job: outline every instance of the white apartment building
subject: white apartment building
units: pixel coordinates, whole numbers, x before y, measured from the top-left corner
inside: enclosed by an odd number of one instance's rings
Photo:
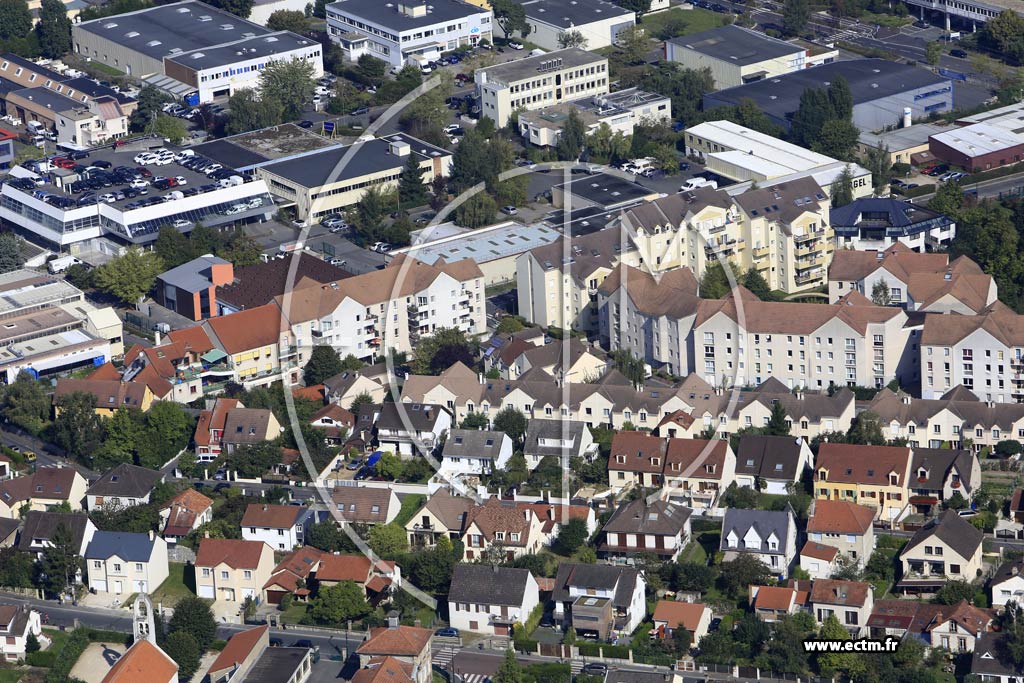
[[[349,354],[368,361],[390,348],[406,352],[414,352],[417,341],[440,328],[457,328],[471,337],[484,333],[486,329],[483,274],[475,262],[468,259],[452,263],[430,266],[411,258],[394,259],[386,268],[328,284],[312,283],[278,299],[298,346],[329,344],[343,357]]]
[[[998,301],[976,315],[959,315],[927,314],[921,336],[920,366],[922,398],[929,399],[939,398],[960,384],[982,401],[1000,403],[1022,401],[1024,395],[1024,318]]]
[[[489,8],[455,0],[406,0],[384,3],[373,0],[341,0],[327,5],[328,34],[333,41],[342,45],[349,61],[357,61],[362,54],[368,54],[397,67],[410,63],[422,64],[437,59],[441,54],[464,46],[477,44],[481,40],[492,41],[492,14]]]
[[[568,48],[512,61],[475,71],[476,94],[481,98],[482,115],[491,118],[499,128],[506,125],[512,113],[517,109],[535,110],[573,100],[609,93],[607,58],[575,48]]]
[[[561,131],[570,111],[575,111],[584,123],[587,134],[591,134],[603,125],[607,126],[612,133],[621,133],[626,136],[632,135],[636,125],[643,122],[667,121],[671,119],[671,99],[660,94],[648,92],[635,88],[629,88],[612,93],[585,98],[533,111],[521,112],[518,118],[519,131],[524,141],[536,146],[549,147],[557,144]]]

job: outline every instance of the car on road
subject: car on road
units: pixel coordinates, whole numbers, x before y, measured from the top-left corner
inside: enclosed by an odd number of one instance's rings
[[[464,129],[457,124],[449,124],[445,126],[444,131],[447,135],[464,135]]]
[[[950,51],[950,55],[955,58],[966,59],[968,56],[967,52],[961,49],[954,49]]]
[[[23,453],[23,457],[26,462],[34,462],[37,458],[36,452],[28,450]]]
[[[518,212],[516,207],[511,205],[506,206],[502,207],[501,212],[509,216],[516,215]]]
[[[297,124],[299,127],[306,128],[306,129],[310,128],[314,125],[312,121],[308,120],[302,120]]]
[[[356,108],[350,112],[350,116],[360,116],[368,114],[370,110],[369,107],[364,105]]]
[[[292,645],[292,647],[310,649],[314,649],[314,645],[312,641],[308,639],[300,639],[295,641]]]
[[[591,662],[584,665],[581,673],[588,675],[592,675],[603,676],[607,674],[608,670],[607,664],[595,662]]]
[[[441,628],[436,631],[435,635],[442,637],[456,638],[459,637],[459,630],[452,628]]]
[[[524,45],[516,41],[510,41],[507,46],[514,50],[524,50]]]

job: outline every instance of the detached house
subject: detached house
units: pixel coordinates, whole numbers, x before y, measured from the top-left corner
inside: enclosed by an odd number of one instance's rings
[[[817,579],[812,582],[809,597],[812,613],[819,624],[823,624],[833,614],[849,632],[852,637],[859,638],[867,636],[868,622],[873,610],[873,589],[872,584],[865,582],[825,579]]]
[[[6,604],[0,604],[0,653],[5,661],[14,662],[25,658],[27,653],[26,646],[29,634],[35,635],[39,639],[45,638],[42,633],[40,615],[37,611],[21,606]]]
[[[652,618],[654,629],[651,636],[662,638],[673,635],[675,631],[681,629],[690,633],[692,638],[692,647],[698,647],[701,639],[708,633],[713,615],[711,609],[703,604],[664,600],[660,600],[657,604]]]
[[[749,602],[756,616],[763,621],[770,623],[778,621],[785,616],[794,614],[807,606],[809,599],[809,592],[805,589],[800,589],[792,585],[787,586],[749,586]]]
[[[356,650],[361,668],[368,668],[386,658],[392,658],[409,668],[405,670],[414,683],[432,683],[432,652],[431,648],[433,632],[428,629],[412,626],[399,625],[397,612],[388,615],[388,626],[371,629],[367,638]]]
[[[324,406],[311,416],[310,424],[324,432],[326,442],[331,445],[340,445],[351,435],[355,424],[355,416],[348,410],[337,404],[330,403]]]
[[[991,599],[990,604],[994,607],[1003,607],[1009,602],[1015,602],[1019,605],[1024,605],[1024,574],[1022,570],[1024,566],[1024,560],[1018,559],[1001,565],[990,581]]]
[[[930,590],[939,588],[949,580],[964,580],[972,583],[980,574],[982,569],[982,548],[983,532],[958,515],[956,511],[947,510],[939,517],[918,530],[899,554],[903,569],[903,579],[897,584],[897,588]]]
[[[159,512],[163,527],[163,537],[170,543],[176,543],[178,539],[182,538],[212,520],[213,514],[212,500],[194,489],[190,488],[180,492],[166,502]]]
[[[619,505],[604,527],[605,541],[600,547],[601,554],[608,559],[623,560],[641,552],[650,552],[667,561],[674,561],[691,537],[690,520],[691,510],[665,501],[647,502],[646,498],[640,498]]]
[[[993,622],[993,615],[991,611],[973,606],[964,599],[956,605],[942,606],[928,625],[926,630],[931,647],[936,648],[940,647],[954,654],[973,652],[978,638],[990,629]]]
[[[730,561],[741,553],[753,554],[775,573],[785,576],[796,557],[796,542],[797,532],[793,509],[788,506],[784,511],[765,511],[728,508],[724,513],[720,548],[725,554],[725,561]]]
[[[513,444],[508,435],[502,432],[485,430],[453,429],[446,439],[440,460],[439,472],[449,475],[489,475],[496,469],[504,469],[513,453]]]
[[[25,516],[17,548],[24,552],[32,553],[41,560],[43,551],[47,548],[53,547],[52,538],[59,527],[64,526],[71,535],[72,546],[78,556],[83,556],[97,529],[85,513],[69,513],[30,511]]]
[[[263,541],[203,538],[200,542],[195,563],[196,592],[199,597],[225,602],[243,602],[247,596],[257,600],[274,567],[273,550]]]
[[[123,463],[116,466],[105,474],[87,490],[87,506],[90,511],[105,508],[120,509],[149,503],[153,487],[164,480],[164,475],[160,472],[129,464]]]
[[[471,564],[457,564],[454,569],[448,601],[449,607],[449,623],[455,628],[490,635],[511,636],[513,624],[526,622],[534,608],[539,604],[539,593],[537,581],[527,569]]]
[[[452,423],[451,415],[439,405],[431,404],[389,402],[382,405],[376,425],[380,449],[404,456],[422,455],[433,450],[450,428]]]
[[[440,537],[445,536],[452,540],[460,539],[469,513],[476,505],[472,499],[453,495],[448,488],[441,488],[429,497],[427,501],[405,526],[409,536],[411,549],[432,548]]]
[[[147,534],[96,531],[84,555],[90,588],[96,592],[120,595],[141,592],[149,593],[154,591],[168,578],[169,570],[166,541],[151,531]]]
[[[822,500],[840,500],[857,503],[872,508],[876,511],[876,520],[892,525],[907,514],[913,452],[907,447],[872,446],[830,443],[823,443],[820,447],[816,464],[814,491],[815,498]]]
[[[344,581],[352,581],[365,591],[367,599],[371,604],[378,605],[389,593],[393,586],[400,587],[402,582],[400,569],[394,561],[379,560],[375,563],[363,555],[345,555],[324,553],[315,571],[315,578],[320,587],[335,585]]]
[[[335,488],[332,493],[332,498],[338,512],[347,523],[380,524],[386,524],[391,522],[399,513],[401,505],[393,489],[364,487],[360,486],[344,486]]]
[[[537,418],[529,420],[523,451],[529,470],[535,469],[543,458],[550,456],[557,458],[561,462],[567,462],[574,457],[579,457],[589,462],[597,455],[598,447],[594,442],[590,431],[585,422],[570,420],[552,420]]]
[[[249,504],[241,521],[242,539],[249,541],[262,541],[276,551],[289,551],[299,545],[304,544],[305,531],[313,516],[313,511],[304,506],[259,504]]]
[[[216,460],[222,452],[231,453],[240,446],[258,443],[274,439],[281,433],[282,429],[273,412],[268,409],[255,409],[245,408],[237,399],[217,398],[210,409],[201,411],[199,416],[194,439],[196,446],[196,457],[199,462],[211,462]]]
[[[22,508],[27,506],[28,510],[41,511],[51,510],[65,503],[69,504],[72,511],[82,510],[87,487],[87,482],[77,470],[71,467],[57,466],[55,467],[38,467],[33,474],[6,480],[0,483],[0,517],[14,518],[18,517]]]
[[[960,450],[929,448],[914,448],[913,454],[909,501],[917,513],[931,515],[942,503],[958,492],[968,504],[972,499],[975,491],[981,482],[980,464],[976,455],[967,450]]]
[[[807,525],[808,542],[823,544],[835,548],[839,554],[863,566],[868,560],[874,549],[875,541],[873,522],[875,511],[868,507],[847,501],[817,500],[812,502]]]
[[[770,494],[785,495],[789,493],[789,486],[800,481],[806,469],[810,467],[813,457],[807,442],[803,439],[784,436],[770,436],[752,435],[741,437],[736,455],[735,480],[738,486],[744,486]]]
[[[975,676],[980,683],[1021,683],[1024,679],[1024,667],[1016,666],[1005,657],[1001,642],[1001,634],[989,632],[981,634],[976,638],[970,668],[970,673]]]
[[[520,510],[515,504],[492,497],[483,506],[476,506],[468,512],[462,539],[465,549],[465,560],[472,560],[486,557],[489,551],[497,552],[509,560],[522,556],[538,552],[544,543],[542,532],[544,524],[532,509]]]
[[[641,623],[646,615],[645,589],[646,583],[641,572],[634,567],[583,564],[562,562],[557,573],[552,598],[555,604],[553,616],[556,623],[597,635],[599,639],[607,639],[611,633],[631,634]]]

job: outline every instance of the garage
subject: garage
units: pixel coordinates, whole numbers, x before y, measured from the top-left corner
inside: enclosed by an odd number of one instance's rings
[[[215,597],[214,587],[211,585],[197,585],[197,591],[198,597],[203,598],[210,599],[214,599]]]
[[[107,588],[107,582],[104,580],[95,580],[90,583],[90,587],[97,592],[106,592]]]

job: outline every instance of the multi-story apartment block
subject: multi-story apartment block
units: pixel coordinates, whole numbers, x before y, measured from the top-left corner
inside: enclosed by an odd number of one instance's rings
[[[903,306],[906,310],[969,315],[979,313],[997,300],[998,293],[994,279],[969,258],[962,256],[950,261],[948,253],[918,253],[901,243],[897,243],[882,251],[859,251],[851,249],[841,249],[836,252],[829,270],[829,302],[836,302],[851,291],[856,291],[868,297],[887,296],[889,304]]]
[[[491,41],[492,14],[489,8],[453,0],[405,0],[395,3],[381,3],[374,0],[343,0],[328,5],[326,11],[328,34],[333,41],[341,46],[348,60],[354,62],[365,54],[381,59],[394,67],[401,67],[407,63],[421,65],[439,58],[442,52],[452,51],[460,47],[476,45],[481,40]]]
[[[866,409],[879,416],[883,434],[888,439],[906,438],[911,447],[941,448],[947,445],[954,449],[967,448],[966,440],[971,440],[970,449],[976,453],[985,448],[993,449],[1000,441],[1009,439],[1024,440],[1024,404],[983,402],[961,385],[937,399],[914,398],[902,392],[880,391]]]
[[[820,500],[834,500],[851,502],[872,508],[876,511],[876,520],[893,525],[909,511],[909,490],[913,452],[910,447],[865,446],[831,443],[822,443],[817,459],[814,481],[814,497]]]
[[[456,328],[473,337],[486,331],[483,275],[478,265],[470,259],[430,266],[410,257],[392,260],[386,268],[328,284],[310,283],[278,299],[298,347],[329,344],[343,357],[350,354],[369,362],[388,348],[412,353],[420,338],[428,336],[439,328]]]
[[[931,314],[926,315],[921,337],[920,365],[922,398],[934,399],[961,385],[981,400],[995,403],[1020,402],[1024,395],[1024,317],[997,301],[975,316]]]
[[[609,93],[608,58],[575,48],[568,48],[475,70],[476,93],[481,97],[482,115],[491,118],[500,127],[505,126],[516,109],[534,110],[581,98]]]
[[[290,335],[287,322],[276,304],[268,304],[238,312],[228,316],[219,316],[205,321],[204,329],[220,350],[227,355],[226,362],[233,372],[233,380],[248,388],[260,386],[266,387],[277,381],[283,381],[287,385],[298,384],[300,377],[300,359],[296,344]]]

